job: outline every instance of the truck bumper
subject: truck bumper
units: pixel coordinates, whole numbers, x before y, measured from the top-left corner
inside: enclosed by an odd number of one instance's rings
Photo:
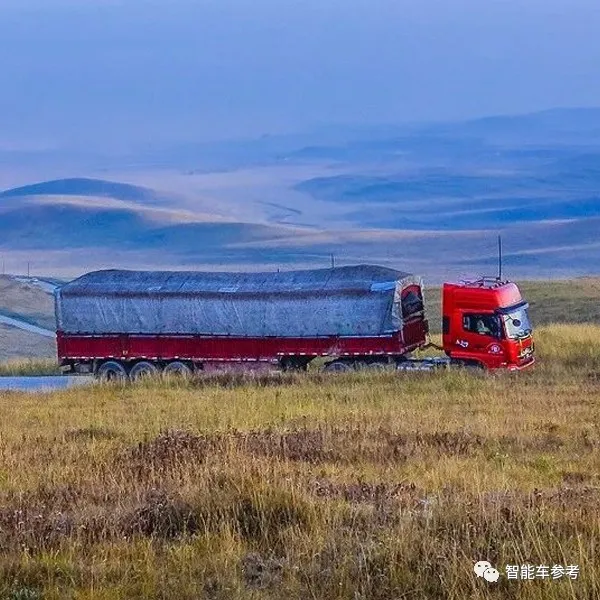
[[[521,371],[530,368],[535,363],[535,359],[534,357],[530,357],[524,362],[519,365],[510,365],[508,366],[508,370],[513,371]]]

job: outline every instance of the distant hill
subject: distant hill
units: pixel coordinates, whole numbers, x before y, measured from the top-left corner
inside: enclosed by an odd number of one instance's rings
[[[28,196],[86,196],[111,198],[119,200],[143,203],[154,203],[162,196],[152,189],[123,183],[98,179],[80,178],[69,178],[42,182],[7,190],[0,192],[0,198],[12,198]]]
[[[551,139],[554,143],[561,142],[556,136],[563,136],[563,143],[571,142],[575,137],[592,138],[600,134],[600,108],[593,107],[589,108],[560,108],[524,114],[514,115],[492,116],[440,127],[437,129],[446,133],[466,135],[477,135],[503,138],[510,134],[512,136],[521,135],[521,139],[528,138],[533,141],[538,141],[542,138]]]
[[[105,157],[96,165],[92,154],[74,165],[95,164],[94,168],[73,168],[78,173],[103,174],[102,180],[92,176],[46,180],[32,175],[34,183],[0,192],[0,255],[21,270],[31,260],[47,274],[66,276],[101,266],[183,268],[286,268],[329,265],[332,253],[338,263],[375,262],[422,273],[434,279],[471,270],[476,273],[494,266],[496,236],[500,231],[506,240],[507,268],[520,277],[559,277],[600,273],[600,109],[559,109],[523,115],[495,116],[463,122],[361,127],[341,125],[305,133],[225,141],[214,144],[187,142],[157,143],[124,157]],[[52,170],[65,154],[49,155],[44,174]],[[68,160],[56,173],[66,173]]]
[[[535,223],[547,221],[592,218],[600,215],[600,108],[584,109],[559,109],[523,115],[496,116],[464,122],[406,127],[404,131],[392,130],[388,139],[382,139],[380,130],[375,131],[377,137],[313,151],[314,155],[338,161],[338,166],[331,174],[305,179],[294,186],[295,191],[332,206],[332,211],[343,211],[345,219],[357,227],[420,230],[440,230],[503,229],[517,223]],[[296,156],[306,156],[304,148]]]
[[[108,251],[119,252],[130,250],[154,250],[169,254],[202,253],[210,249],[217,250],[233,243],[241,243],[280,237],[287,232],[286,228],[250,223],[201,222],[195,223],[161,223],[146,217],[145,213],[130,209],[117,209],[57,203],[50,205],[31,204],[3,211],[0,206],[0,248],[48,250],[70,248],[74,250],[101,247]]]

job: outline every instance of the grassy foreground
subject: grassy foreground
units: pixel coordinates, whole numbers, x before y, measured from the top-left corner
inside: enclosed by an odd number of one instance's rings
[[[61,372],[56,358],[38,359],[30,359],[24,358],[22,359],[16,359],[0,362],[0,377],[9,376],[36,376],[59,375]]]
[[[128,387],[96,387],[46,394],[0,393],[0,597],[13,600],[158,598],[265,599],[451,599],[490,598],[549,599],[600,597],[600,326],[548,326],[537,330],[539,364],[532,373],[480,376],[466,373],[314,375],[181,383],[157,382]],[[475,577],[471,568],[476,560],[489,560],[503,572],[505,564],[579,564],[579,579],[486,582]]]

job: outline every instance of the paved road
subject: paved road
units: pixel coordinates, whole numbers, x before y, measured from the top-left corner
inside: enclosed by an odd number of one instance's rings
[[[56,334],[54,331],[48,330],[31,324],[21,320],[10,317],[0,314],[0,323],[14,327],[37,334],[45,337],[54,338]]]
[[[89,385],[95,380],[91,377],[87,376],[45,376],[43,377],[0,377],[0,391],[4,391],[8,390],[13,391],[48,391],[64,389],[71,387]]]

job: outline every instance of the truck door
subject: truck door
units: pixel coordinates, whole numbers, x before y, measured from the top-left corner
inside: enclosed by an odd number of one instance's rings
[[[502,335],[502,327],[497,315],[493,313],[475,312],[464,311],[462,315],[462,330],[456,338],[456,353],[452,354],[462,358],[478,360],[490,367],[496,366],[492,363],[500,362],[503,354],[503,348],[500,342]]]

